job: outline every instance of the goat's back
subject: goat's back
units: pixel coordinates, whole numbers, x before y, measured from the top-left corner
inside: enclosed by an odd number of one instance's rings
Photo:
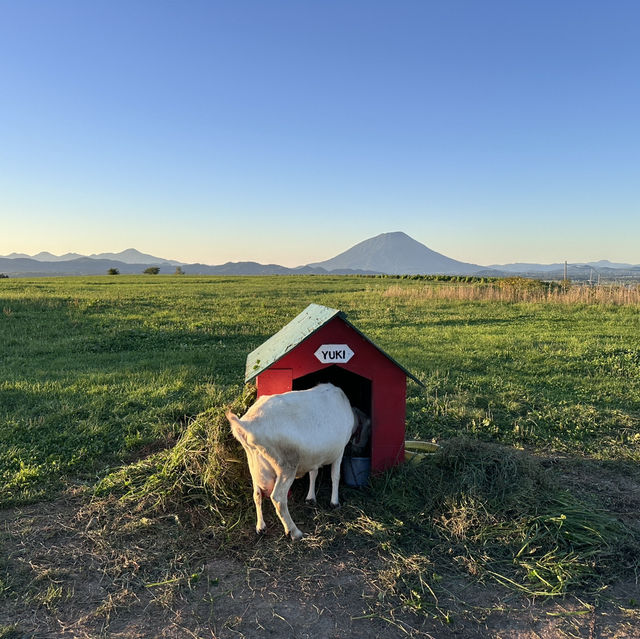
[[[270,451],[278,451],[297,456],[300,469],[311,468],[331,463],[341,455],[352,433],[354,421],[353,413],[348,399],[341,389],[331,384],[321,384],[311,389],[261,397],[254,404],[240,419],[243,427],[251,433],[254,444]]]

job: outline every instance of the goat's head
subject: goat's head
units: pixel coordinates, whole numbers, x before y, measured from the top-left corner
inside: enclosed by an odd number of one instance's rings
[[[370,438],[371,430],[371,419],[361,410],[357,408],[352,408],[354,419],[354,424],[350,441],[352,452],[357,454],[363,452],[365,450]]]

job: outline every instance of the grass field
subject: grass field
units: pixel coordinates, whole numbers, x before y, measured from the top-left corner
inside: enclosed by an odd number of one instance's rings
[[[247,561],[299,561],[304,552],[316,557],[367,550],[378,558],[368,580],[379,593],[371,617],[389,619],[389,609],[448,621],[453,604],[443,604],[455,575],[536,597],[598,590],[632,570],[640,544],[633,524],[603,503],[580,472],[635,478],[640,457],[640,309],[634,299],[522,297],[500,299],[460,294],[461,284],[405,279],[324,276],[209,278],[177,276],[98,277],[0,281],[0,505],[5,508],[52,500],[70,490],[93,496],[87,521],[94,521],[99,502],[116,522],[137,511],[137,534],[148,535],[151,522],[174,511],[182,518],[180,499],[190,500],[214,519],[197,522],[191,535],[214,534],[216,549]],[[349,505],[336,514],[305,513],[301,523],[311,534],[305,548],[282,551],[282,540],[246,555],[253,523],[251,502],[239,464],[216,470],[224,480],[214,490],[215,478],[203,481],[195,475],[211,472],[212,453],[235,455],[220,416],[225,404],[241,401],[245,356],[312,302],[342,309],[359,329],[423,381],[426,388],[408,382],[407,437],[443,441],[443,452],[426,467],[408,467],[374,481],[375,499],[356,491],[346,491]],[[3,578],[0,563],[0,592],[14,604],[29,588],[46,600],[46,592],[27,578]],[[175,573],[149,571],[158,581],[184,589],[185,577],[177,568]],[[57,608],[65,602],[53,580],[43,580]],[[201,560],[177,550],[175,538],[169,545],[191,567]],[[105,523],[102,542],[122,533]],[[130,496],[115,503],[110,495]],[[559,463],[565,475],[552,470]]]

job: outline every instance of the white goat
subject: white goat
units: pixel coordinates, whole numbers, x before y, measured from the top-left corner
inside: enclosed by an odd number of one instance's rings
[[[330,464],[332,484],[331,506],[338,507],[338,488],[341,462],[345,447],[358,425],[358,416],[352,408],[345,394],[340,388],[328,383],[319,385],[311,389],[260,397],[241,419],[229,411],[226,416],[230,423],[233,435],[242,445],[246,453],[253,484],[253,494],[257,515],[256,531],[261,534],[266,528],[262,512],[262,496],[270,496],[286,534],[290,534],[293,539],[300,539],[303,535],[291,518],[287,503],[288,493],[293,481],[308,472],[310,477],[309,490],[306,499],[315,502],[315,483],[319,467]]]

